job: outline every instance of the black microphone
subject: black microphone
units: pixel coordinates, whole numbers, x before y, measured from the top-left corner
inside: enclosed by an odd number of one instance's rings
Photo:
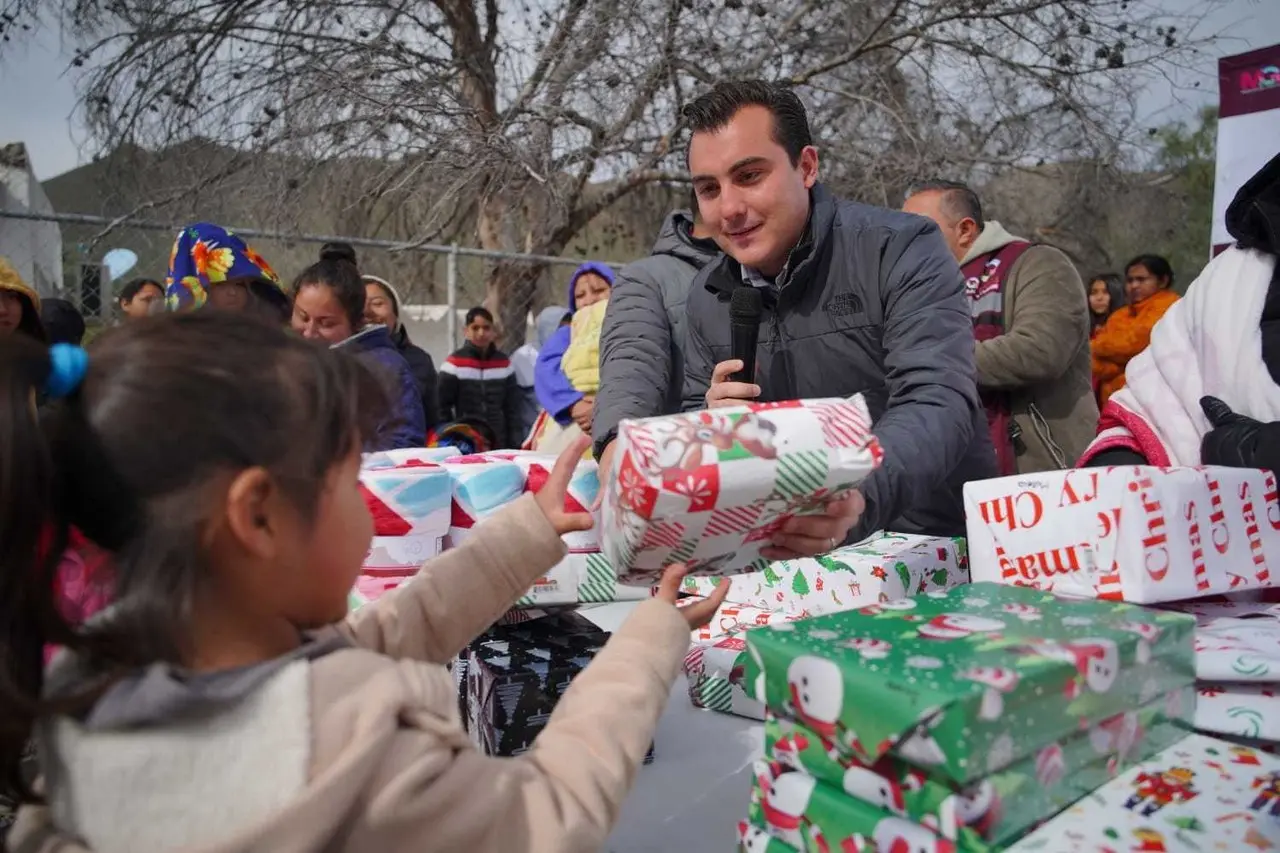
[[[730,320],[731,358],[743,361],[744,369],[729,376],[729,381],[754,383],[756,367],[756,353],[760,323],[763,311],[763,298],[759,288],[748,285],[742,285],[733,290],[729,310]]]

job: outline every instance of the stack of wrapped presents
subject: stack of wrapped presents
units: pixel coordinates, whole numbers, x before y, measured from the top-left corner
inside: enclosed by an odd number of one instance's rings
[[[1123,603],[1066,599],[1036,590],[983,583],[748,631],[745,680],[766,708],[765,754],[757,764],[747,823],[794,850],[999,850],[1130,765],[1181,739],[1194,707],[1193,618],[1178,613],[1146,610]]]
[[[562,691],[609,636],[572,607],[647,598],[667,564],[687,563],[686,595],[709,596],[720,577],[732,578],[726,601],[708,627],[693,633],[685,667],[689,697],[695,706],[761,720],[761,747],[736,833],[743,850],[896,853],[959,851],[1280,851],[1280,760],[1269,753],[1280,739],[1280,493],[1270,472],[1235,469],[1124,467],[1059,471],[970,483],[965,487],[966,538],[941,538],[885,532],[814,558],[771,561],[762,552],[782,526],[857,488],[882,460],[865,403],[858,397],[741,406],[622,423],[604,495],[594,461],[579,462],[565,501],[569,511],[597,511],[597,529],[565,537],[568,554],[455,662],[461,714],[478,746],[494,755],[526,750]],[[464,541],[476,524],[545,482],[556,459],[521,450],[468,456],[432,449],[368,455],[361,478],[377,532],[352,599],[356,607],[413,576],[425,558]]]

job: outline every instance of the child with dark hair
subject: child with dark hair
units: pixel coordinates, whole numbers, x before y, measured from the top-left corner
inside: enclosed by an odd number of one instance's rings
[[[136,278],[125,284],[116,294],[116,301],[125,320],[133,320],[148,316],[163,308],[165,297],[165,290],[163,285],[153,280],[145,278]]]
[[[366,450],[372,451],[423,446],[427,427],[421,394],[408,363],[398,350],[389,330],[382,324],[367,322],[365,314],[366,292],[363,280],[353,261],[354,253],[347,244],[326,244],[317,263],[303,271],[293,283],[294,302],[291,326],[302,337],[349,351],[367,363],[385,381],[392,404],[387,417],[376,431],[366,436]]]
[[[493,316],[486,308],[478,306],[470,309],[465,316],[465,343],[446,358],[438,373],[438,394],[442,422],[475,420],[487,425],[501,448],[518,448],[523,440],[520,412],[521,394],[510,358],[493,344],[496,336]]]
[[[42,300],[40,312],[42,321],[50,344],[61,343],[80,345],[86,332],[85,320],[77,308],[68,300],[55,298]]]
[[[0,522],[0,619],[7,639],[0,649],[0,791],[23,801],[9,849],[82,851],[378,851],[461,850],[512,853],[601,848],[645,753],[689,642],[689,631],[707,623],[726,591],[682,610],[674,606],[684,569],[669,568],[656,597],[641,604],[565,694],[529,755],[505,760],[478,755],[459,725],[455,687],[444,665],[565,555],[562,534],[590,527],[590,515],[565,513],[566,488],[584,443],[562,456],[541,493],[522,497],[393,593],[348,616],[347,599],[371,540],[372,522],[359,488],[360,447],[385,403],[381,388],[358,361],[339,351],[317,350],[272,324],[219,311],[149,317],[105,336],[92,353],[64,345],[50,349],[14,335],[0,341],[0,431],[5,435]],[[56,558],[72,524],[114,554],[114,602],[82,625],[67,624],[53,601]],[[38,796],[19,772],[21,755],[34,733],[44,774]],[[39,421],[29,401],[41,389],[58,401]],[[46,642],[63,648],[46,671],[42,659]]]

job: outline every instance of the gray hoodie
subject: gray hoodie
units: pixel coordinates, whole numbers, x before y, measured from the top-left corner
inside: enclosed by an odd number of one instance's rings
[[[520,415],[522,427],[522,434],[527,436],[538,416],[540,409],[534,389],[534,376],[537,357],[541,348],[560,326],[562,322],[569,312],[565,306],[548,306],[539,313],[535,321],[535,343],[526,343],[514,352],[511,359],[521,396]]]
[[[615,280],[602,331],[600,350],[600,390],[595,401],[592,429],[597,457],[614,438],[620,421],[625,418],[644,418],[680,411],[684,372],[685,304],[692,282],[700,270],[719,255],[719,250],[711,240],[699,240],[692,237],[693,222],[691,212],[679,209],[667,217],[650,256],[624,266]]]

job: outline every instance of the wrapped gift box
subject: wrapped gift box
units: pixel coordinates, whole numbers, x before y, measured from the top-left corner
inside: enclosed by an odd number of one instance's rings
[[[417,573],[424,563],[441,552],[449,528],[452,485],[446,470],[432,463],[391,468],[361,468],[359,488],[373,519],[374,534],[355,585],[356,598],[360,604],[378,598]]]
[[[1064,599],[1032,589],[987,583],[966,586],[865,608],[747,631],[749,655],[746,678],[754,696],[778,714],[823,733],[825,747],[869,765],[890,753],[955,784],[975,781],[1080,729],[1194,683],[1193,618],[1183,614],[1091,599]]]
[[[544,576],[536,581],[527,593],[517,600],[514,607],[518,609],[543,607],[554,605],[642,600],[653,595],[654,587],[623,585],[618,582],[617,574],[604,555],[598,552],[585,553],[569,553]]]
[[[934,853],[954,850],[954,846],[942,839],[932,828],[889,813],[873,805],[848,796],[840,789],[819,783],[810,775],[764,760],[755,762],[748,817],[751,824],[789,848],[807,853],[825,853],[829,851],[902,851]],[[755,845],[762,844],[762,838],[748,836]]]
[[[691,646],[683,665],[690,699],[693,706],[763,721],[765,710],[763,704],[748,694],[744,682],[746,647],[743,633],[750,628],[791,621],[799,617],[780,612],[727,602],[719,608],[707,625],[692,632]]]
[[[774,561],[762,571],[735,576],[727,599],[731,601],[804,617],[820,615],[961,585],[969,582],[967,555],[964,538],[945,538],[900,534],[881,534],[871,539],[815,558]],[[718,579],[686,577],[683,588],[701,595],[710,595]]]
[[[813,776],[820,782],[888,812],[933,827],[939,836],[959,843],[961,849],[983,849],[1012,842],[1039,823],[1109,781],[1133,763],[1145,759],[1187,736],[1195,703],[1194,688],[1188,687],[1168,694],[1140,709],[1123,712],[1085,731],[1049,745],[978,782],[961,787],[930,776],[902,759],[887,757],[870,766],[831,755],[823,748],[820,734],[793,722],[770,717],[765,726],[765,758]]]
[[[409,467],[434,464],[458,455],[457,449],[452,447],[437,447],[435,448],[410,448],[364,453],[362,459],[362,469]]]
[[[447,545],[455,548],[477,523],[517,499],[524,491],[525,477],[519,466],[510,461],[485,459],[481,457],[456,457],[451,461],[439,463],[451,478],[452,487],[451,514]]]
[[[448,459],[449,463],[472,463],[484,461],[508,462],[516,465],[522,471],[524,491],[535,493],[541,491],[554,467],[558,457],[554,455],[521,450],[504,450]],[[566,512],[590,513],[599,492],[598,465],[593,459],[586,459],[578,462],[567,489],[565,507]],[[562,537],[571,551],[580,552],[592,552],[600,550],[597,527],[589,530],[571,532]]]
[[[737,849],[740,853],[795,853],[796,849],[772,837],[764,830],[746,821],[739,821],[737,829],[738,844]],[[860,851],[846,849],[840,853],[860,853]]]
[[[764,568],[768,561],[759,554],[782,525],[797,515],[820,513],[829,500],[853,489],[880,464],[881,453],[864,400],[857,395],[849,400],[829,399],[732,407],[621,423],[603,507],[602,549],[615,567],[628,567],[623,582],[655,583],[663,568],[673,562],[687,562],[695,575],[727,575]]]
[[[1125,467],[1063,471],[971,482],[964,486],[968,539],[974,580],[1026,585],[1068,593],[1144,603],[1158,603],[1277,585],[1269,566],[1280,568],[1280,507],[1275,476],[1268,472],[1230,468],[1179,468]]]
[[[1108,783],[1008,849],[1020,853],[1095,853],[1099,851],[1159,851],[1163,853],[1187,853],[1263,851],[1280,849],[1280,758],[1199,735],[1191,735]]]
[[[607,641],[609,635],[588,622],[591,628],[562,633],[555,629],[563,624],[557,616],[519,625],[493,629],[488,636],[473,643],[468,651],[465,667],[465,726],[477,748],[490,755],[501,756],[519,755],[531,748],[573,678],[586,667]],[[652,762],[654,750],[651,746],[644,763]]]

